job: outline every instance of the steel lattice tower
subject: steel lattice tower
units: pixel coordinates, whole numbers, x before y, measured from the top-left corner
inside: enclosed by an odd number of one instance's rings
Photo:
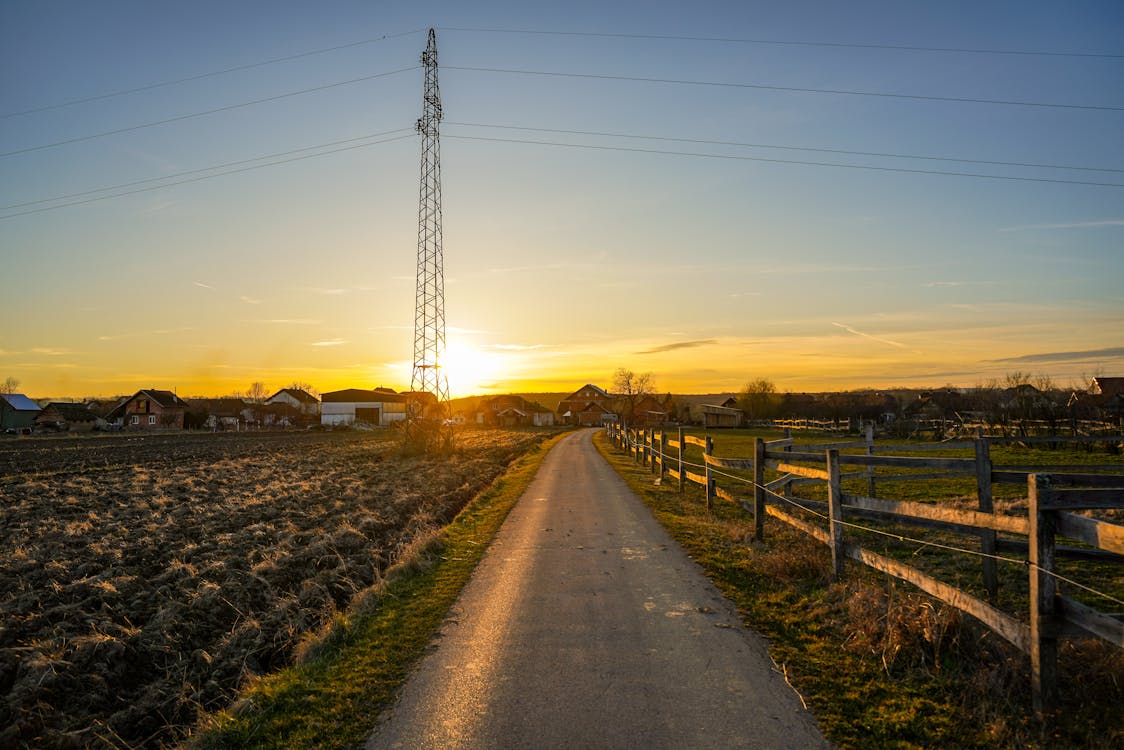
[[[431,27],[428,33],[427,46],[420,56],[425,73],[423,113],[416,123],[416,128],[422,137],[414,342],[414,361],[410,390],[432,393],[445,412],[449,397],[447,379],[442,366],[446,342],[442,232],[439,124],[442,118],[438,78],[438,63],[435,32]]]

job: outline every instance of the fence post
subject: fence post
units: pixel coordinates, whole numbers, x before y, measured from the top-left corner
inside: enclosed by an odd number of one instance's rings
[[[678,481],[678,492],[682,495],[684,483],[684,463],[683,459],[684,455],[684,432],[682,427],[678,427],[678,434],[679,449],[678,454],[678,470],[679,474]]]
[[[874,425],[873,421],[866,424],[864,434],[866,445],[865,453],[868,457],[874,455]],[[876,486],[875,471],[874,467],[868,465],[866,469],[868,476],[868,496],[873,498],[876,497]]]
[[[1029,536],[1030,586],[1030,648],[1034,710],[1039,717],[1048,721],[1057,704],[1057,645],[1058,625],[1056,615],[1056,582],[1053,576],[1055,544],[1055,514],[1049,507],[1053,492],[1050,476],[1031,474],[1028,478],[1030,532]]]
[[[661,485],[666,470],[667,434],[665,429],[661,428],[660,432],[659,453],[658,459],[659,461],[659,478]]]
[[[765,440],[758,436],[755,440],[754,449],[754,505],[755,527],[755,537],[757,541],[763,541],[764,535],[765,498],[764,480],[765,458]]]
[[[828,449],[826,458],[829,477],[829,502],[830,522],[829,527],[831,547],[833,573],[836,580],[841,580],[844,574],[844,562],[845,556],[843,550],[842,502],[841,477],[839,458],[839,453],[837,449]]]
[[[654,427],[650,433],[650,461],[649,463],[650,473],[656,473],[658,467],[657,463],[659,459],[657,450],[658,442],[658,434]]]
[[[792,498],[792,482],[784,483],[783,492],[784,497],[788,498]],[[792,438],[792,431],[790,427],[786,427],[784,430],[783,437],[787,440]],[[792,450],[792,446],[785,446],[782,450],[786,453],[790,453]],[[790,463],[790,461],[786,461],[786,463]]]
[[[706,508],[708,512],[712,509],[712,497],[714,493],[714,480],[711,473],[711,467],[707,458],[713,454],[713,441],[712,437],[708,435],[705,440],[704,455],[705,474]]]
[[[975,441],[975,451],[977,482],[978,506],[979,512],[994,513],[992,490],[992,464],[990,456],[990,444],[984,436],[982,428],[977,428],[977,437]],[[991,557],[982,557],[983,582],[988,599],[995,602],[998,592],[998,584],[997,561]],[[979,532],[981,543],[981,551],[986,555],[995,555],[997,547],[997,532],[990,529],[983,529]]]

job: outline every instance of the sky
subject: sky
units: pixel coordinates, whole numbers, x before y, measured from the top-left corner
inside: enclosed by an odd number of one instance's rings
[[[0,6],[0,369],[32,397],[114,395],[153,387],[206,396],[307,381],[319,390],[410,386],[416,255],[423,71],[418,62],[428,27],[436,28],[442,101],[441,152],[448,350],[445,363],[453,395],[574,390],[588,381],[608,386],[617,367],[652,373],[657,389],[680,393],[734,392],[750,379],[769,378],[782,391],[975,385],[1018,371],[1050,376],[1063,387],[1095,374],[1124,376],[1124,8],[1118,2],[895,2],[565,3],[38,2],[10,0]]]

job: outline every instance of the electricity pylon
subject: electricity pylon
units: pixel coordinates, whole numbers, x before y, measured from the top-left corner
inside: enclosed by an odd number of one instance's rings
[[[427,45],[421,56],[425,77],[422,116],[417,120],[416,127],[422,138],[415,318],[414,333],[414,360],[411,384],[411,391],[433,393],[442,418],[447,416],[449,396],[447,378],[442,367],[446,344],[441,199],[439,123],[442,117],[438,79],[438,63],[435,32],[431,27],[428,33]]]

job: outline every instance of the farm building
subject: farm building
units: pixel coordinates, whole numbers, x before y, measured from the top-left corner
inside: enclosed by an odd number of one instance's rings
[[[211,399],[192,399],[189,403],[192,427],[202,427],[213,431],[240,430],[256,424],[258,420],[253,405],[241,398],[228,397]]]
[[[301,389],[293,388],[285,388],[280,390],[264,402],[266,405],[285,404],[298,410],[301,414],[310,415],[320,415],[320,401],[313,395]]]
[[[616,422],[618,418],[614,403],[615,397],[594,384],[588,384],[561,401],[556,410],[561,423],[589,426],[599,426],[606,423]]]
[[[483,401],[475,415],[475,421],[479,424],[505,426],[552,426],[554,422],[554,413],[536,402],[532,402],[519,395],[502,395]]]
[[[743,412],[736,407],[736,400],[732,395],[720,404],[703,404],[701,408],[704,426],[721,428],[725,427],[734,428],[742,426],[744,418]]]
[[[105,417],[111,425],[116,425],[132,430],[183,429],[185,425],[185,415],[188,408],[188,403],[171,391],[154,389],[138,390],[138,392],[124,401]]]
[[[321,394],[321,424],[336,426],[359,424],[374,426],[387,426],[407,418],[407,401],[411,394],[395,392],[387,388],[378,388],[373,390],[359,389],[348,389]]]
[[[99,418],[85,403],[57,402],[51,402],[46,405],[35,420],[36,425],[62,431],[80,432],[94,430]]]
[[[13,394],[0,394],[0,429],[23,429],[31,427],[41,410],[37,403],[22,394],[11,393]]]
[[[659,427],[669,421],[674,404],[671,395],[668,394],[662,398],[651,395],[646,395],[635,404],[632,409],[632,425],[639,427]]]

